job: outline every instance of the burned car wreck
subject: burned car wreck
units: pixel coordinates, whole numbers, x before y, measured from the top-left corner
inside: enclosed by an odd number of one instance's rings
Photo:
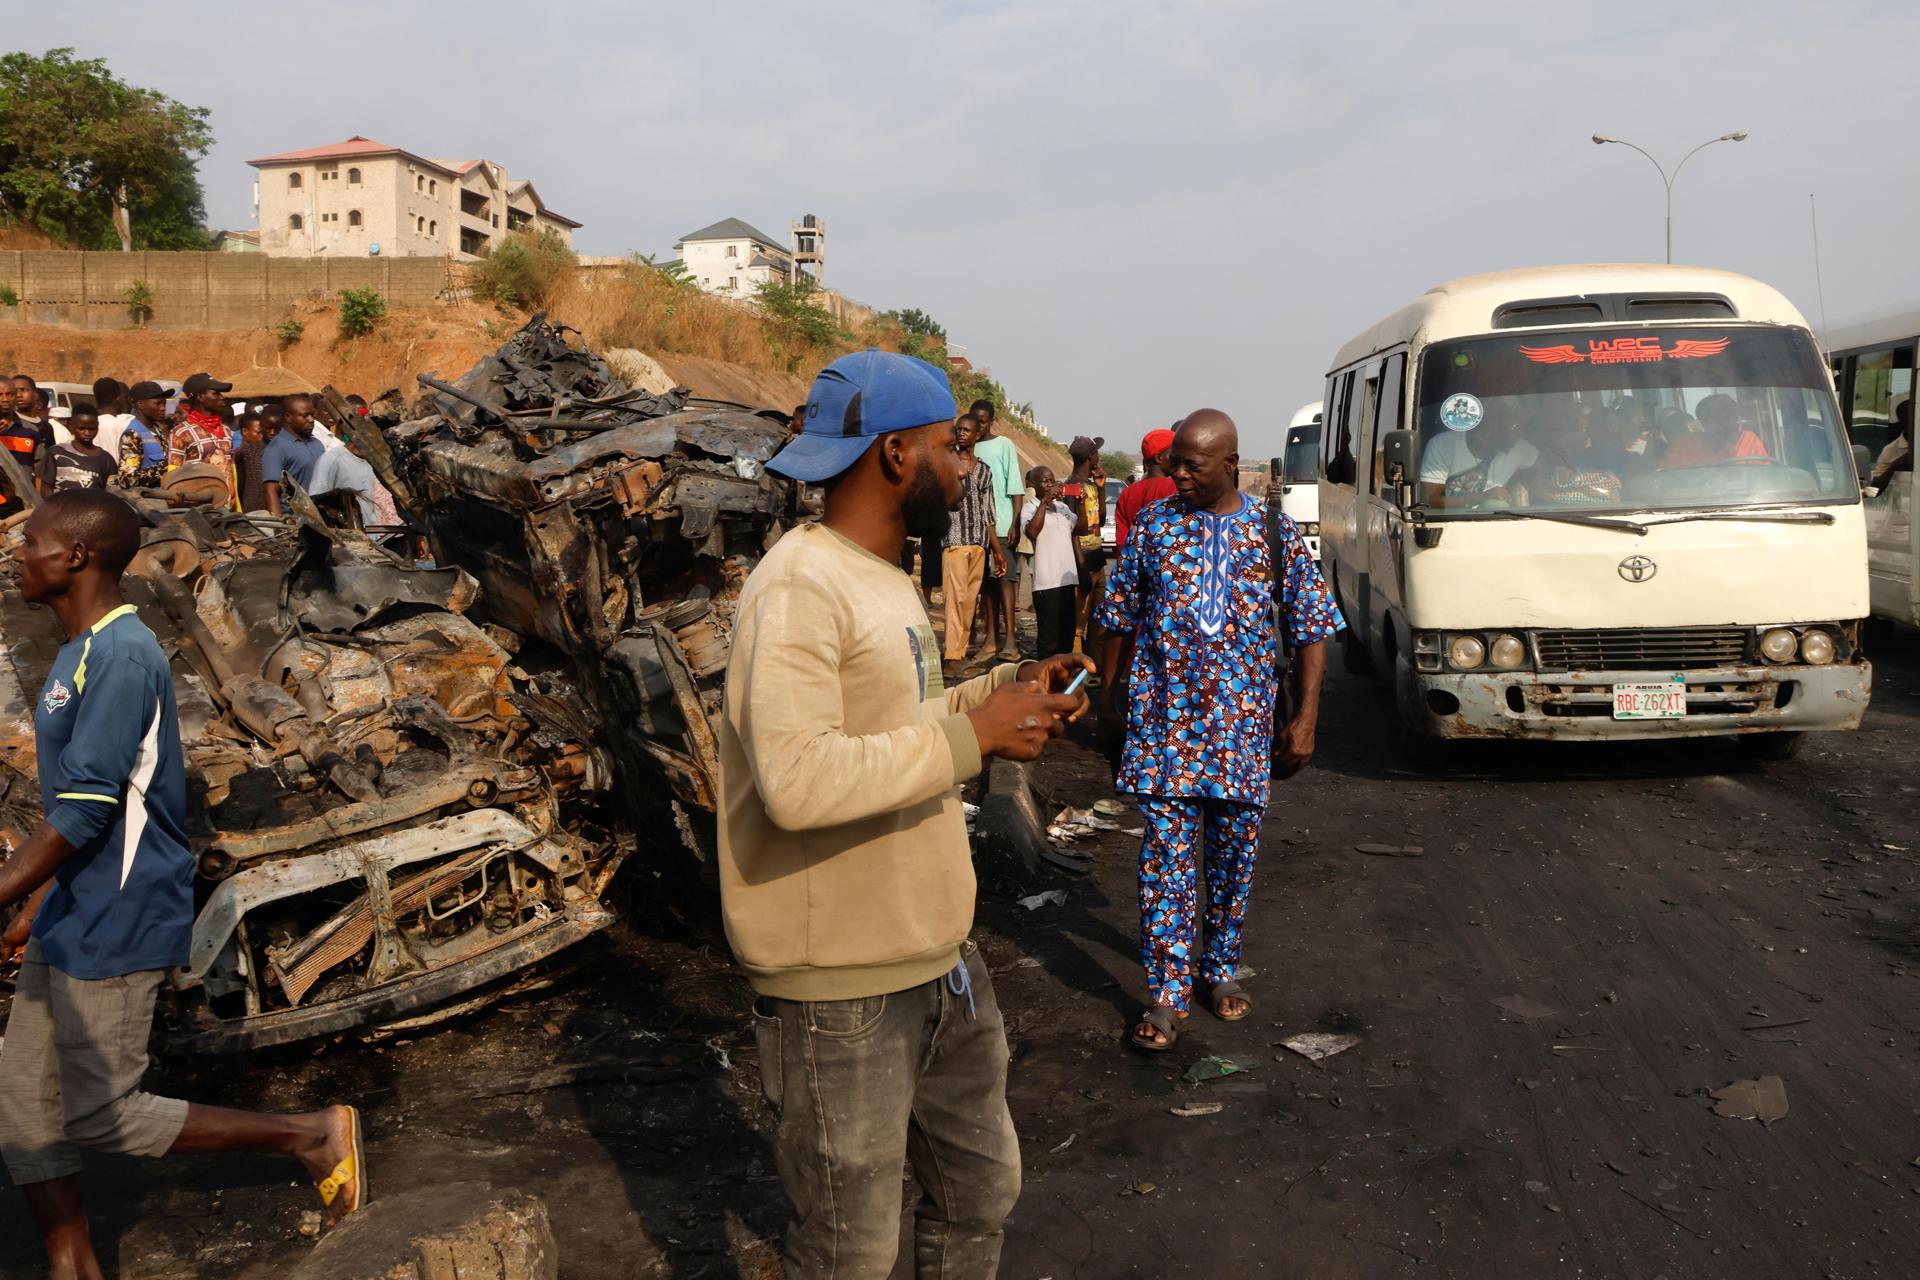
[[[613,761],[618,804],[648,829],[665,819],[699,858],[708,859],[717,785],[714,731],[738,594],[752,566],[791,523],[806,516],[802,489],[764,469],[786,439],[786,414],[688,398],[683,388],[656,395],[624,387],[599,357],[567,344],[563,332],[537,316],[457,385],[422,376],[432,414],[392,425],[370,444],[369,458],[410,518],[425,530],[434,562],[462,567],[479,581],[488,619],[544,647],[566,664],[600,718],[599,741]]]
[[[709,850],[715,790],[714,736],[736,593],[755,559],[801,512],[795,490],[762,468],[784,437],[780,421],[739,407],[629,390],[598,360],[537,319],[457,384],[435,384],[408,415],[345,420],[411,523],[410,531],[362,529],[351,501],[333,507],[294,490],[287,519],[136,500],[148,529],[125,591],[171,659],[189,776],[189,828],[199,871],[190,957],[161,994],[167,1042],[184,1052],[235,1052],[358,1028],[418,1024],[489,1001],[538,975],[540,963],[615,921],[608,888],[629,858]],[[38,817],[31,729],[33,700],[63,639],[52,613],[0,592],[0,824],[18,838]]]

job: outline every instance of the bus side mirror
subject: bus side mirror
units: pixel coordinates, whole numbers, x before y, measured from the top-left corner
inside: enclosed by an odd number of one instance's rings
[[[1851,453],[1857,480],[1863,490],[1867,487],[1872,467],[1872,457],[1866,446],[1854,443],[1851,447]]]
[[[1384,465],[1384,473],[1389,483],[1395,487],[1401,507],[1411,505],[1411,487],[1415,438],[1411,431],[1396,430],[1385,434],[1380,444]]]

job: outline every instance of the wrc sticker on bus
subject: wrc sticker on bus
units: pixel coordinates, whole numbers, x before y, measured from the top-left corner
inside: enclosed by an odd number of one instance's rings
[[[1586,352],[1577,351],[1572,343],[1541,347],[1522,345],[1518,348],[1529,361],[1546,364],[1590,363],[1594,364],[1649,363],[1672,359],[1703,358],[1722,354],[1730,344],[1730,338],[1704,340],[1677,339],[1672,347],[1663,347],[1656,336],[1588,340]]]

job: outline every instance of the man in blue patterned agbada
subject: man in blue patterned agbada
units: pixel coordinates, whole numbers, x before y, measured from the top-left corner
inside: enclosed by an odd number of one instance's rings
[[[1142,959],[1146,970],[1147,1008],[1133,1034],[1134,1044],[1156,1052],[1172,1045],[1191,1007],[1198,936],[1197,877],[1203,865],[1207,882],[1206,939],[1198,964],[1216,1017],[1236,1022],[1250,1013],[1251,1001],[1235,978],[1261,823],[1273,775],[1291,776],[1312,758],[1326,640],[1342,628],[1342,619],[1294,523],[1280,515],[1275,545],[1268,547],[1265,506],[1238,492],[1237,428],[1224,412],[1200,409],[1180,424],[1170,459],[1176,495],[1142,509],[1112,574],[1096,618],[1108,631],[1101,670],[1128,670],[1125,740],[1116,789],[1134,795],[1146,820],[1140,874]],[[1293,718],[1274,734],[1277,664],[1276,607],[1286,629],[1300,691]],[[1103,692],[1102,718],[1116,727],[1121,716],[1108,681]]]

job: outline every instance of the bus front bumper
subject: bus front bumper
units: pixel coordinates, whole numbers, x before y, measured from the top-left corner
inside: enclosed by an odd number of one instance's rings
[[[1627,740],[1684,736],[1856,729],[1865,713],[1871,693],[1871,664],[1860,661],[1828,666],[1744,666],[1685,672],[1686,715],[1660,719],[1615,719],[1613,713],[1615,683],[1661,683],[1673,673],[1563,673],[1541,672],[1407,673],[1403,667],[1399,697],[1406,723],[1424,736],[1443,738],[1508,738],[1554,740]]]

